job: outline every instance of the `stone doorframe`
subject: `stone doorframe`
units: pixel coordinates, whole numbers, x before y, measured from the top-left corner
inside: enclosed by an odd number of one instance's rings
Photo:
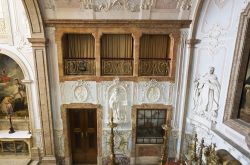
[[[97,164],[101,164],[102,160],[102,118],[103,118],[101,105],[97,104],[85,103],[74,103],[70,104],[66,104],[62,105],[61,109],[62,113],[63,130],[64,138],[64,147],[65,159],[65,163],[66,165],[70,165],[72,164],[72,160],[71,143],[69,121],[69,113],[70,109],[96,109],[97,119]]]

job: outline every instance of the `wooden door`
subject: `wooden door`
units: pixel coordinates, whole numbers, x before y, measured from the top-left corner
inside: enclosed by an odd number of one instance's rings
[[[70,123],[71,141],[72,159],[73,163],[86,163],[90,164],[93,163],[97,163],[97,131],[96,110],[94,109],[73,109],[69,111],[70,113]]]

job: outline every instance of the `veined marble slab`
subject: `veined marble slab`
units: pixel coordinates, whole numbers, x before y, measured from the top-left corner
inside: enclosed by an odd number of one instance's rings
[[[1,130],[0,133],[0,138],[4,139],[2,138],[16,139],[20,139],[18,138],[23,139],[27,139],[31,138],[32,135],[27,132],[29,131],[16,131],[15,133],[9,134],[9,130]]]

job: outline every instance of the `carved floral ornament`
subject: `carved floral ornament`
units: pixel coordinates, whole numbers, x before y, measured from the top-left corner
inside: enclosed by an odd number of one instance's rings
[[[213,24],[211,28],[210,28],[208,32],[203,39],[204,41],[205,39],[208,43],[209,53],[212,55],[214,55],[220,46],[224,45],[224,42],[223,37],[226,36],[226,30],[219,24]]]
[[[88,9],[92,9],[97,12],[103,11],[107,12],[111,10],[126,10],[132,12],[139,12],[142,10],[149,10],[153,7],[155,6],[157,0],[80,0],[80,8],[83,10]],[[177,9],[188,10],[190,10],[192,4],[192,0],[171,0],[177,2]],[[60,3],[60,1],[56,2],[56,3],[52,0],[45,0],[44,5],[46,9],[49,9],[56,10],[55,4],[58,3]],[[68,3],[71,3],[70,0],[68,0]]]

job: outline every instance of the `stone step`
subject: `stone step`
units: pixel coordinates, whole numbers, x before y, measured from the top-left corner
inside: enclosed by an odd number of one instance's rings
[[[39,161],[34,160],[32,161],[27,165],[38,165],[39,163]]]
[[[20,159],[22,158],[18,159],[16,159],[10,158],[12,159],[4,158],[0,158],[0,165],[29,165],[29,164],[31,161],[31,159]]]

